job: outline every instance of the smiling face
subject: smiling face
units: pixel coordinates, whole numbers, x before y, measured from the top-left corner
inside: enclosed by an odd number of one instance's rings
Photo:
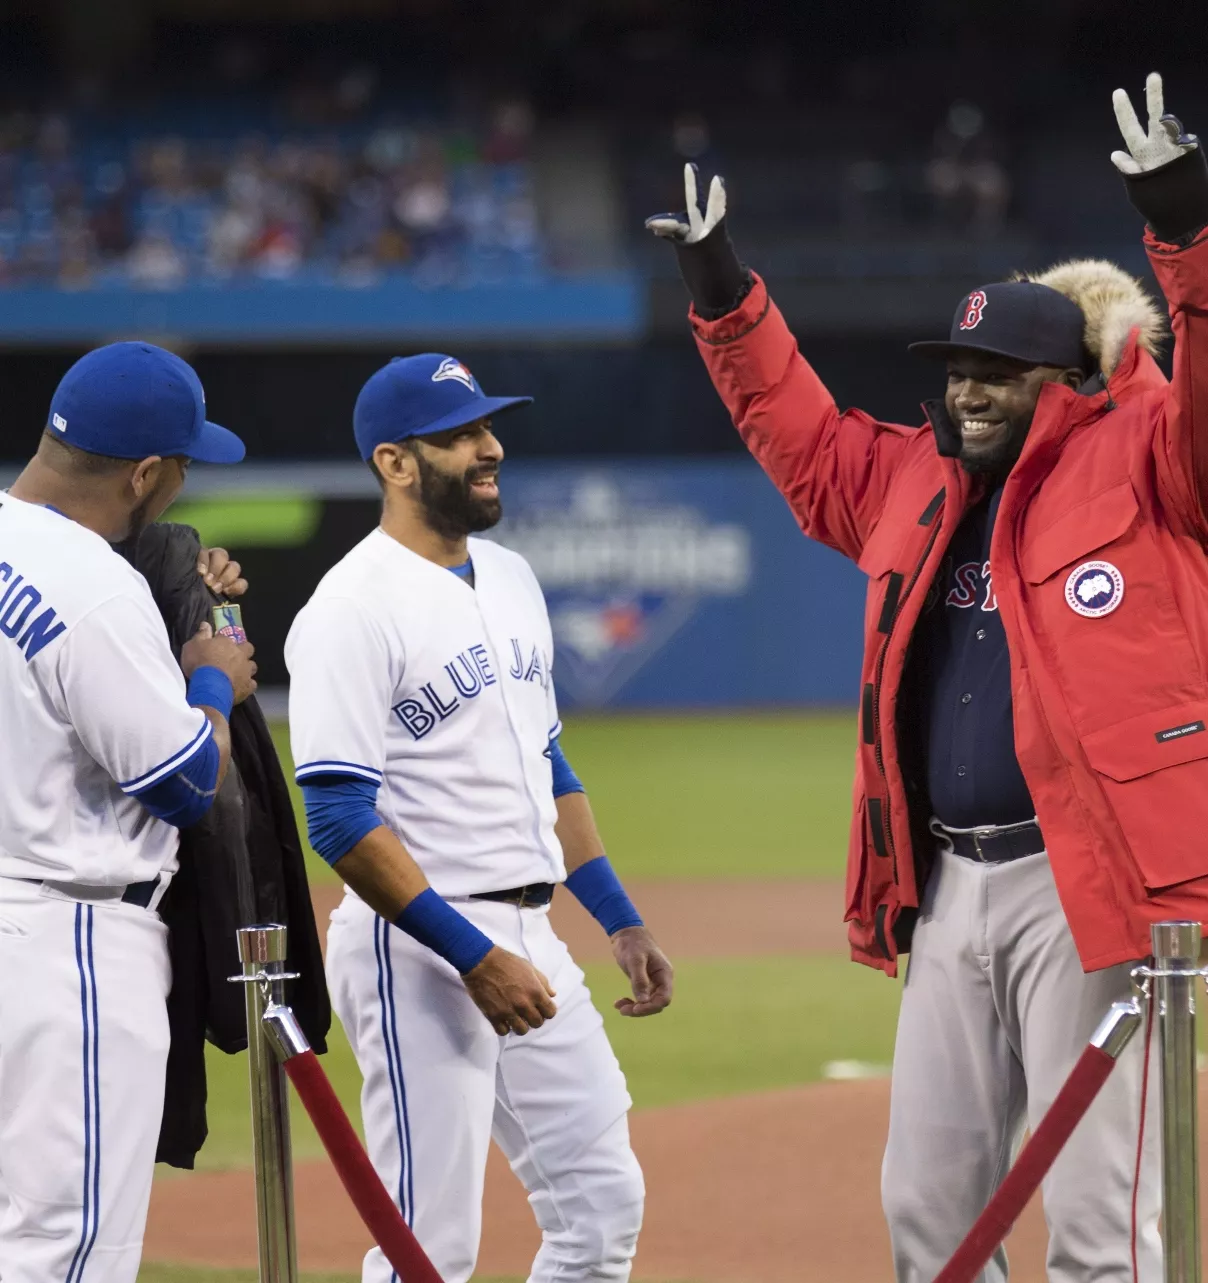
[[[407,444],[418,466],[418,485],[416,496],[429,527],[445,539],[457,539],[492,528],[503,517],[498,481],[499,467],[504,455],[502,447],[491,429],[491,420],[484,418],[462,427],[442,433],[409,440]]]
[[[1046,366],[1030,366],[1017,360],[969,350],[949,358],[945,406],[962,439],[959,460],[968,473],[1002,480],[1021,454],[1042,387],[1052,381],[1076,388],[1084,379],[1083,371]]]

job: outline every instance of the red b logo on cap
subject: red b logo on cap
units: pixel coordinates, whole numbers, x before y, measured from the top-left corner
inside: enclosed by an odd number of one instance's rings
[[[987,302],[985,291],[977,290],[970,295],[964,316],[959,325],[959,330],[965,331],[974,329],[981,321],[984,308]]]

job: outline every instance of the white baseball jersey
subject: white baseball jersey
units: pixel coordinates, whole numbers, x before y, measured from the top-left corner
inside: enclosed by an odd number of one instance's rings
[[[53,510],[0,495],[0,732],[5,764],[0,774],[0,876],[108,886],[148,880],[176,868],[178,831],[145,810],[135,795],[181,768],[207,741],[212,729],[204,713],[186,703],[184,678],[173,657],[164,625],[145,580],[97,534]]]
[[[552,679],[553,643],[546,605],[534,574],[522,557],[489,541],[470,539],[475,585],[411,551],[378,528],[327,573],[291,628],[284,651],[291,678],[289,713],[297,781],[336,772],[378,783],[377,812],[403,843],[439,894],[450,898],[566,878],[558,837],[548,742],[560,731]]]

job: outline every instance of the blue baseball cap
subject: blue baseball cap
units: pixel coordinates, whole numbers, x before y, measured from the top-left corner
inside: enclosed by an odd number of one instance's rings
[[[153,456],[183,456],[205,463],[237,463],[245,457],[245,445],[233,432],[206,420],[204,393],[198,376],[187,362],[167,350],[146,342],[119,342],[98,348],[81,358],[65,373],[52,398],[47,431],[84,452],[126,459],[141,459]]]
[[[466,365],[449,355],[426,353],[404,358],[396,357],[370,377],[359,394],[354,409],[354,436],[363,459],[369,462],[377,445],[448,431],[515,407],[532,403],[532,397],[487,397]]]

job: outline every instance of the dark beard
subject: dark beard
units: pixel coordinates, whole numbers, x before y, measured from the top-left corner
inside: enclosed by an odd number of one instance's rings
[[[963,445],[957,460],[968,474],[994,482],[1005,480],[1022,452],[1031,423],[1030,416],[1025,423],[1012,422],[1010,435],[992,451],[968,452]]]
[[[453,540],[490,529],[502,519],[502,505],[499,499],[483,499],[474,496],[469,489],[474,482],[497,472],[495,465],[480,465],[469,469],[461,476],[445,474],[416,451],[415,457],[418,465],[421,483],[419,497],[429,527],[442,538]]]
[[[155,497],[153,494],[145,497],[141,502],[130,514],[126,537],[122,542],[123,546],[127,545],[132,548],[136,545],[141,535],[152,522],[148,512]]]

